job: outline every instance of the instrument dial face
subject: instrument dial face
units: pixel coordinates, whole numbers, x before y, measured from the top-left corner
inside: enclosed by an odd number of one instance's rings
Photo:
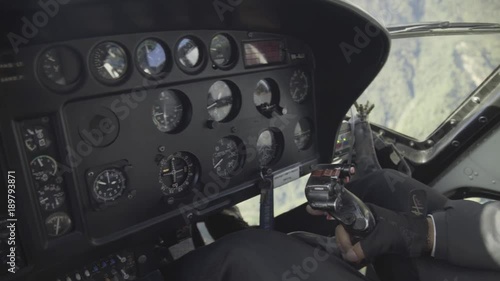
[[[74,84],[81,78],[82,70],[82,65],[81,60],[77,53],[68,47],[58,46],[59,47],[54,47],[47,50],[42,54],[39,60],[39,66],[41,71],[39,72],[43,77],[42,81],[50,87],[54,87],[62,89],[67,86]]]
[[[233,45],[231,40],[227,36],[222,34],[218,34],[212,38],[210,45],[210,55],[213,62],[216,66],[221,67],[226,67],[230,65],[233,61]]]
[[[210,86],[207,101],[207,109],[210,116],[212,120],[219,122],[223,122],[228,120],[230,116],[233,106],[234,99],[232,90],[226,82],[222,81],[218,81]]]
[[[126,187],[126,179],[124,174],[121,170],[115,169],[106,169],[97,175],[94,181],[93,186],[93,194],[96,200],[102,202],[112,201],[116,199],[121,196]]]
[[[72,223],[70,218],[67,214],[62,212],[58,212],[51,215],[46,219],[45,224],[48,236],[55,237],[60,236],[66,233],[71,229]]]
[[[273,92],[273,88],[269,79],[261,79],[257,84],[253,95],[254,103],[260,113],[264,114],[268,114],[276,110],[277,110],[276,98],[275,95],[278,94]]]
[[[308,148],[310,146],[312,138],[312,129],[311,122],[306,118],[301,118],[297,123],[294,130],[294,141],[296,145],[299,150],[304,150]]]
[[[139,68],[141,72],[147,76],[156,76],[160,75],[164,71],[167,61],[167,56],[164,48],[161,43],[156,40],[151,39],[147,39],[142,42],[138,47],[136,53],[136,59]]]
[[[41,206],[45,211],[52,211],[62,206],[65,201],[65,195],[60,185],[50,183],[52,184],[47,184],[42,187],[37,191],[38,195],[38,199]]]
[[[196,159],[191,154],[184,152],[178,152],[174,154],[162,159],[159,164],[160,171],[159,174],[159,180],[162,192],[166,195],[172,195],[180,193],[192,187],[197,182],[199,168],[196,163]]]
[[[176,52],[178,60],[181,65],[186,68],[194,68],[200,64],[202,59],[201,56],[201,49],[198,45],[193,39],[189,38],[184,38],[178,43]]]
[[[290,85],[289,83],[290,93],[292,98],[295,102],[300,103],[304,102],[308,96],[310,91],[310,83],[309,78],[305,72],[302,70],[299,69],[295,70],[290,79]]]
[[[185,111],[185,107],[181,99],[177,93],[171,90],[170,90],[160,92],[159,100],[153,105],[152,114],[153,123],[154,123],[159,131],[168,133],[173,132],[179,128],[182,124],[183,119]]]
[[[235,174],[238,169],[241,168],[245,157],[245,149],[243,144],[241,140],[235,137],[226,137],[219,140],[216,145],[212,160],[213,162],[213,166],[218,176],[228,178]]]
[[[119,45],[113,42],[105,42],[98,45],[92,50],[90,58],[91,67],[92,71],[98,80],[105,83],[113,83],[118,81],[123,78],[126,73],[128,66],[128,62],[126,53],[124,49]]]
[[[268,129],[262,132],[261,132],[257,140],[257,151],[259,163],[262,167],[267,166],[277,159],[279,153],[279,149],[280,149],[276,133],[270,129]]]
[[[51,157],[46,155],[42,155],[33,159],[30,164],[31,168],[32,175],[38,183],[44,183],[53,177],[55,177],[58,169],[57,162]]]
[[[24,130],[24,142],[25,146],[28,150],[32,152],[45,149],[49,147],[52,142],[49,137],[49,133],[48,133],[47,129],[42,126],[32,126],[34,127],[29,127]]]

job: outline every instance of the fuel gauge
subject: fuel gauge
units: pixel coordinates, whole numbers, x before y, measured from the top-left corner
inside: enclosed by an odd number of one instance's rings
[[[71,228],[72,224],[72,222],[70,218],[66,213],[62,212],[58,212],[53,214],[48,217],[47,218],[45,222],[46,229],[49,236],[54,237],[60,236],[67,233]]]

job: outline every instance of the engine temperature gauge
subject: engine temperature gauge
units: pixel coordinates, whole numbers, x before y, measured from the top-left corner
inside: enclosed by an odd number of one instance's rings
[[[121,196],[126,187],[126,179],[124,173],[120,170],[112,168],[113,169],[107,169],[101,172],[95,179],[93,185],[93,196],[97,201],[102,202],[112,201],[116,199]]]
[[[56,161],[51,157],[47,155],[42,155],[33,159],[30,164],[33,178],[39,183],[44,183],[56,175],[58,167]]]

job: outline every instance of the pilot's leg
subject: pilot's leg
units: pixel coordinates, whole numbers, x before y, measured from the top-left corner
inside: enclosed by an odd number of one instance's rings
[[[366,281],[365,277],[356,270],[328,250],[332,245],[325,245],[313,247],[297,239],[278,232],[249,229],[228,235],[212,244],[196,250],[177,261],[163,271],[166,280],[187,281],[247,281],[298,281],[302,280],[315,281],[333,280],[360,281]]]

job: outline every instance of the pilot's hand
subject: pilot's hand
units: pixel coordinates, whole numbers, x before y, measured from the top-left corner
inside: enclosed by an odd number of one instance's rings
[[[430,252],[433,246],[433,225],[430,218],[421,217],[417,217],[407,214],[399,213],[370,204],[367,204],[371,210],[376,220],[376,226],[372,232],[367,235],[364,239],[354,245],[352,245],[350,236],[342,225],[337,226],[336,231],[336,238],[344,259],[350,262],[358,263],[364,260],[371,260],[376,257],[385,254],[396,254],[405,257],[418,257]]]

